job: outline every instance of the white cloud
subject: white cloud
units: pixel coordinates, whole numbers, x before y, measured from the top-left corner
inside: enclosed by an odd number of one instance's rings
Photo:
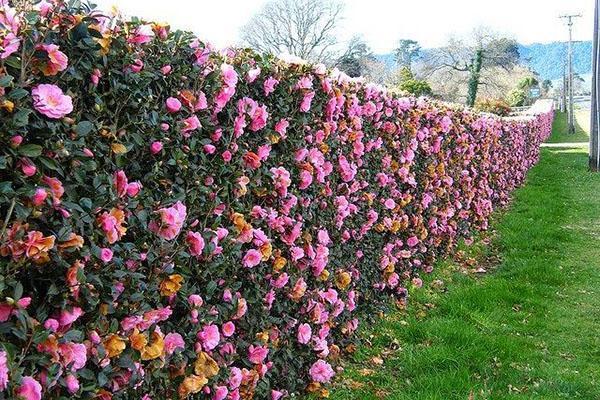
[[[567,37],[567,28],[558,16],[564,13],[580,13],[584,16],[576,20],[574,39],[579,40],[588,40],[592,38],[593,23],[593,1],[588,0],[420,0],[346,0],[340,39],[345,40],[355,33],[362,34],[369,44],[376,52],[383,53],[391,51],[399,38],[411,38],[417,40],[425,47],[439,46],[452,34],[464,34],[479,26],[487,25],[524,43],[562,41]],[[114,5],[128,15],[136,15],[148,19],[168,22],[174,27],[193,31],[203,40],[209,41],[220,47],[239,43],[239,30],[255,12],[259,10],[266,0],[198,0],[95,0],[101,8],[107,9]]]

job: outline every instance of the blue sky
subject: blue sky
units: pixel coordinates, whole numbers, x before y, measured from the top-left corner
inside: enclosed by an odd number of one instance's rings
[[[525,43],[559,41],[567,38],[567,28],[557,16],[564,13],[580,13],[584,16],[576,21],[574,36],[576,40],[588,40],[592,38],[593,23],[593,0],[409,0],[342,0],[345,6],[343,19],[340,23],[340,41],[344,41],[354,34],[361,34],[376,53],[385,53],[391,51],[399,38],[409,38],[417,40],[425,47],[434,47],[443,44],[450,35],[464,35],[479,26],[485,25]],[[94,0],[101,8],[108,9],[115,4],[125,15],[136,15],[148,19],[167,22],[174,27],[193,31],[203,40],[209,41],[221,48],[239,43],[239,30],[251,16],[262,7],[264,0]]]

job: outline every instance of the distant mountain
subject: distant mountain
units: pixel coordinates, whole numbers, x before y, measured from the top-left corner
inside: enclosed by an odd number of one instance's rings
[[[560,42],[555,42],[551,43],[538,43],[527,45],[519,45],[520,54],[524,64],[528,65],[544,79],[554,80],[562,78],[564,68],[566,64],[567,44]],[[582,41],[573,44],[573,62],[574,72],[581,75],[589,74],[592,70],[592,41]]]
[[[563,70],[566,58],[566,44],[562,42],[554,42],[550,43],[537,43],[525,45],[519,44],[519,50],[521,57],[522,63],[528,66],[539,74],[542,79],[556,80],[562,78]],[[591,73],[592,67],[591,63],[592,55],[592,41],[582,41],[573,44],[574,64],[574,71],[581,75],[586,75]],[[395,61],[393,53],[376,55],[377,59],[381,61],[390,69],[395,68]],[[431,49],[423,49],[424,54]]]

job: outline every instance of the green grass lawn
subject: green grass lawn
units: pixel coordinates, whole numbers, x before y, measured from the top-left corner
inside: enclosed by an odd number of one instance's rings
[[[530,172],[526,186],[516,192],[510,209],[496,218],[492,225],[496,229],[452,259],[441,263],[420,290],[414,290],[407,310],[398,310],[362,331],[365,341],[340,373],[331,392],[330,399],[444,399],[545,399],[600,399],[600,174],[587,173],[587,154],[581,150],[543,149],[540,163]],[[489,272],[479,276],[468,272],[481,266]]]
[[[567,114],[557,111],[555,115],[553,126],[553,131],[551,137],[546,141],[549,143],[572,143],[589,142],[590,110],[575,110],[574,117],[575,115],[575,134],[568,134],[568,125]]]

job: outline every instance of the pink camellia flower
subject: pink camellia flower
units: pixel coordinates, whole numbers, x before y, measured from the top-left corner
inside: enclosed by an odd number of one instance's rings
[[[268,77],[265,81],[263,85],[265,96],[267,96],[275,90],[275,88],[279,82],[278,80],[272,77]]]
[[[65,382],[69,393],[72,394],[76,393],[79,390],[80,386],[79,382],[76,376],[70,374],[65,377]]]
[[[260,66],[255,68],[251,69],[247,72],[246,79],[247,82],[250,83],[254,82],[260,74],[261,72]]]
[[[134,197],[138,194],[142,187],[142,185],[138,182],[133,182],[129,183],[126,175],[123,170],[118,170],[113,176],[113,183],[115,187],[118,197],[124,197],[127,195],[130,197]]]
[[[58,86],[50,84],[40,84],[32,89],[32,96],[34,108],[39,112],[49,118],[54,119],[59,119],[72,112],[73,108],[71,96],[64,95],[62,90]]]
[[[300,111],[304,112],[308,112],[310,110],[312,101],[315,95],[315,94],[314,90],[305,94],[301,103],[300,107]]]
[[[303,344],[307,344],[310,340],[312,336],[312,330],[310,325],[306,323],[302,323],[298,328],[297,338],[299,343]]]
[[[13,53],[17,52],[20,46],[21,39],[14,33],[9,32],[0,40],[0,59],[5,59],[12,55]]]
[[[162,208],[157,211],[160,216],[160,224],[155,221],[151,221],[148,226],[150,230],[166,240],[172,240],[178,235],[185,221],[187,214],[187,210],[185,205],[179,201],[172,206],[167,208]]]
[[[265,127],[267,122],[268,116],[267,109],[264,105],[256,108],[251,116],[252,120],[249,129],[254,132],[255,132]]]
[[[207,144],[203,146],[203,148],[204,152],[208,154],[214,154],[216,150],[216,148],[215,146],[210,144]]]
[[[186,237],[186,242],[189,247],[189,251],[192,256],[201,256],[205,246],[205,242],[201,234],[197,232],[189,231]]]
[[[17,396],[17,398],[21,398],[24,400],[41,400],[42,396],[42,387],[39,382],[30,376],[24,376],[21,381],[20,386],[16,389],[15,393]]]
[[[232,158],[232,155],[230,151],[228,150],[227,150],[222,153],[222,157],[225,162],[230,162]]]
[[[145,44],[151,42],[155,35],[151,25],[149,24],[144,24],[136,28],[132,36],[128,40],[129,43],[134,44]]]
[[[102,248],[100,251],[100,257],[103,262],[107,263],[111,261],[113,257],[113,252],[111,249],[107,248]]]
[[[272,391],[271,389],[271,400],[279,400],[283,397],[285,393],[281,391],[273,389]]]
[[[275,127],[275,131],[280,134],[281,137],[285,139],[287,137],[286,134],[287,128],[289,127],[289,123],[287,119],[282,119],[276,123]]]
[[[189,133],[197,129],[201,126],[200,122],[197,116],[194,115],[194,116],[187,118],[183,121],[183,126],[181,130],[181,131],[184,137],[188,137],[192,135]]]
[[[227,321],[229,322],[224,323],[222,327],[222,332],[225,337],[231,337],[235,332],[235,324],[231,321]]]
[[[23,136],[19,135],[15,135],[11,137],[10,142],[11,143],[11,147],[16,148],[21,144],[23,140]]]
[[[181,101],[174,97],[170,97],[165,101],[166,108],[169,113],[174,113],[178,112],[181,108],[182,106]]]
[[[243,258],[243,266],[247,268],[252,268],[256,266],[260,263],[262,258],[262,254],[257,250],[253,249],[247,251]]]
[[[37,188],[32,198],[32,202],[35,206],[39,206],[43,204],[45,201],[48,195],[46,189],[41,188]]]
[[[141,59],[137,59],[133,61],[133,64],[129,65],[128,69],[132,72],[137,73],[141,72],[144,67],[144,63]]]
[[[166,132],[170,129],[170,125],[168,123],[164,123],[164,122],[160,124],[160,127],[161,131]]]
[[[168,75],[170,74],[172,70],[172,66],[170,65],[164,65],[160,70],[163,75]]]
[[[267,347],[263,346],[256,346],[250,345],[248,351],[248,358],[251,363],[256,364],[261,364],[266,358],[268,356],[269,350]]]
[[[162,142],[158,141],[153,141],[150,147],[150,153],[154,155],[158,153],[163,149],[163,145]]]
[[[9,373],[7,355],[5,351],[0,351],[0,391],[2,391],[6,389],[8,385],[9,379],[9,378],[8,371]]]
[[[44,51],[47,53],[47,60],[45,64],[40,68],[44,75],[49,76],[56,75],[57,73],[66,69],[68,65],[68,57],[64,53],[59,50],[59,46],[52,44],[43,44],[37,48]]]
[[[407,245],[410,247],[414,247],[419,243],[419,239],[415,236],[412,236],[407,239]]]
[[[212,324],[204,326],[202,330],[197,334],[198,339],[201,341],[203,349],[206,351],[209,351],[213,349],[219,344],[220,340],[220,335],[219,330],[217,326]]]
[[[59,328],[59,323],[56,319],[52,318],[50,318],[44,322],[44,328],[53,332],[56,332]]]
[[[317,360],[311,367],[309,371],[311,378],[314,382],[325,383],[329,382],[335,374],[330,364],[323,360]]]
[[[300,180],[299,189],[303,190],[308,188],[312,182],[313,181],[313,177],[311,173],[310,172],[306,170],[302,170],[300,173]]]
[[[394,200],[390,198],[389,198],[385,200],[384,204],[386,208],[391,210],[395,208],[396,206],[396,204]]]
[[[185,347],[185,343],[182,337],[179,333],[168,333],[164,338],[164,344],[165,352],[170,356],[174,351],[178,349],[182,349]]]
[[[66,309],[61,310],[58,321],[61,327],[64,327],[69,325],[76,321],[82,314],[83,316],[83,310],[79,307],[74,307],[70,310],[66,310]]]
[[[94,86],[98,86],[100,79],[102,76],[102,72],[98,69],[97,68],[92,71],[92,74],[90,78],[93,85]]]
[[[87,349],[84,343],[76,343],[68,342],[66,343],[59,344],[58,351],[61,356],[63,366],[65,367],[70,366],[71,371],[76,371],[83,368],[87,361]]]
[[[228,64],[222,64],[221,67],[221,71],[223,82],[226,86],[231,87],[235,87],[237,83],[238,79],[238,77],[237,73],[234,68],[234,67]]]
[[[22,158],[19,163],[22,171],[25,176],[29,177],[33,176],[37,172],[37,168],[29,158]]]
[[[229,392],[226,386],[217,386],[212,397],[212,400],[224,400],[227,396]]]

